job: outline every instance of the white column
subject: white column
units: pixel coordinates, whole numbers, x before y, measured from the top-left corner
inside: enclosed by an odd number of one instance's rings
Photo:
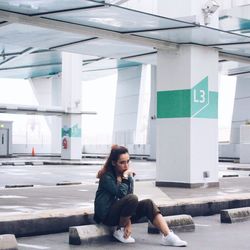
[[[249,135],[250,113],[249,109],[250,101],[250,77],[246,75],[246,76],[242,75],[237,77],[237,81],[233,113],[232,121],[231,132],[230,144],[229,149],[234,148],[234,152],[229,152],[231,157],[235,157],[240,156],[240,163],[250,163],[250,140]],[[237,156],[235,152],[239,153]]]
[[[56,76],[36,78],[30,79],[30,82],[39,105],[50,108],[57,107],[61,107],[61,76],[57,75]],[[54,154],[60,154],[61,150],[61,130],[57,128],[61,128],[61,118],[57,116],[45,116],[45,119],[50,130],[51,138],[50,142],[51,142],[50,148],[47,152]]]
[[[62,159],[76,160],[80,160],[82,157],[81,129],[81,117],[80,113],[81,109],[81,76],[82,60],[82,56],[77,54],[67,53],[62,53],[62,105],[69,114],[62,116],[62,134],[61,132],[62,139],[61,148],[62,146],[61,155]]]
[[[157,116],[156,103],[157,99],[156,98],[156,83],[157,67],[155,66],[151,66],[151,91],[150,106],[149,117],[148,136],[148,142],[150,146],[150,157],[148,157],[152,160],[155,160],[156,158],[156,114]]]
[[[181,46],[177,52],[158,51],[157,82],[157,164],[156,185],[163,186],[196,187],[204,185],[207,186],[214,186],[218,185],[218,172],[217,168],[218,154],[218,138],[217,132],[218,128],[217,121],[218,112],[217,108],[218,98],[217,85],[218,79],[218,53],[215,49],[195,46]]]
[[[114,124],[113,133],[113,143],[124,145],[129,147],[130,153],[133,153],[133,144],[134,146],[136,132],[139,102],[140,85],[141,77],[141,72],[142,66],[137,66],[118,70],[118,75],[116,95],[115,106]]]

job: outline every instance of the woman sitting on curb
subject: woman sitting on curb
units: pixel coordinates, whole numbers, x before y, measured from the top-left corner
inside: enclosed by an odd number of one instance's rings
[[[100,179],[98,188],[95,199],[95,211],[94,218],[97,223],[102,223],[108,226],[115,226],[117,227],[113,234],[114,237],[121,242],[126,243],[134,243],[135,239],[131,237],[132,226],[132,222],[136,222],[143,217],[147,217],[155,227],[159,229],[162,234],[161,244],[169,246],[187,246],[187,242],[183,241],[173,232],[169,228],[158,208],[151,199],[147,199],[139,201],[136,195],[133,194],[133,178],[134,172],[129,167],[129,154],[127,148],[116,145],[112,147],[109,157],[102,168],[96,176]]]

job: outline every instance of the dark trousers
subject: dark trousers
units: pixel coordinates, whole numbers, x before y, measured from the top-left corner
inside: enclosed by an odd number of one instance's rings
[[[132,194],[128,194],[130,195],[127,195],[121,199],[116,201],[111,207],[108,214],[103,222],[103,224],[110,226],[114,226],[119,225],[120,217],[131,217],[131,222],[135,222],[139,220],[144,217],[148,218],[152,223],[156,215],[160,213],[160,211],[153,201],[150,199],[146,199],[139,201],[138,200],[137,196]]]

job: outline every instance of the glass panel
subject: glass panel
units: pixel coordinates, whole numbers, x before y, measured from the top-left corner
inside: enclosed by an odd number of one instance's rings
[[[250,42],[250,37],[240,35],[236,34],[232,34],[218,30],[205,27],[197,27],[193,28],[189,28],[177,29],[161,31],[141,32],[136,34],[137,35],[150,38],[158,39],[171,42],[178,43],[192,43],[204,45],[225,44],[245,42]]]
[[[27,68],[23,68],[7,70],[1,70],[0,68],[0,78],[16,78],[23,79],[42,76],[47,76],[56,74],[60,72],[61,72],[61,65],[54,65],[52,66],[37,67]]]
[[[7,66],[12,67],[17,67],[33,65],[37,65],[54,64],[61,64],[61,53],[56,51],[48,51],[50,52],[46,52],[34,53],[28,54],[18,59],[18,57],[14,60]]]
[[[81,44],[78,44],[66,47],[61,49],[61,50],[70,52],[74,53],[78,53],[90,55],[94,55],[102,57],[106,57],[119,58],[129,56],[142,54],[151,52],[155,51],[155,50],[149,47],[141,46],[123,42],[118,41],[114,41],[103,39],[97,39],[93,40],[87,41]]]
[[[220,25],[220,29],[229,31],[234,32],[236,32],[240,34],[244,34],[248,31],[249,33],[250,27],[250,21],[249,19],[237,18],[229,16],[227,16],[222,18],[221,18],[219,23]]]
[[[238,67],[228,70],[228,72],[226,72],[230,75],[233,75],[245,73],[250,73],[250,67],[248,66],[244,66],[242,67]]]
[[[124,60],[108,59],[105,59],[83,66],[83,72],[88,71],[92,71],[108,69],[126,68],[129,67],[141,65],[140,63],[132,62]]]
[[[159,29],[163,28],[184,27],[191,26],[192,24],[156,16],[127,9],[119,7],[111,6],[107,6],[103,7],[97,8],[92,9],[61,13],[50,14],[44,16],[52,19],[84,25],[106,29],[119,32],[127,32],[145,30]]]
[[[13,53],[17,54],[20,53],[25,49],[22,47],[17,46],[9,45],[9,42],[4,44],[3,42],[2,44],[2,38],[1,36],[0,51],[0,56],[5,56],[3,55]],[[1,32],[1,27],[0,30]]]
[[[1,43],[8,44],[11,40],[11,43],[17,46],[32,47],[48,49],[48,48],[69,43],[83,40],[91,38],[86,36],[65,32],[58,31],[50,29],[41,28],[28,25],[18,24],[9,24],[9,25],[1,27],[0,28],[1,39]]]
[[[231,45],[223,46],[219,46],[223,51],[223,52],[239,55],[246,56],[250,56],[250,44],[239,44],[235,45]]]
[[[250,5],[248,4],[245,5],[236,7],[235,5],[234,7],[227,10],[224,10],[220,12],[220,19],[227,17],[232,17],[236,18],[249,19],[250,7]]]
[[[41,0],[1,0],[0,3],[0,9],[19,13],[28,14],[37,14],[47,12],[64,10],[68,9],[81,8],[96,6],[102,6],[101,1],[99,1],[100,3],[84,0],[76,0],[72,1],[66,0],[45,0],[47,1]]]

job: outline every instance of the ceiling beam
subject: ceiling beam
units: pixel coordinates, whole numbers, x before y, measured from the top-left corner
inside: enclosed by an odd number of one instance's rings
[[[17,106],[8,104],[0,104],[0,113],[17,114],[22,114],[37,115],[54,116],[73,115],[71,114],[84,115],[95,115],[98,113],[94,111],[89,111],[71,112],[67,112],[62,109],[58,108],[54,109],[53,108],[39,107],[24,105]]]
[[[220,60],[233,61],[246,64],[250,64],[250,57],[243,56],[231,54],[223,52],[219,52],[219,58]]]

